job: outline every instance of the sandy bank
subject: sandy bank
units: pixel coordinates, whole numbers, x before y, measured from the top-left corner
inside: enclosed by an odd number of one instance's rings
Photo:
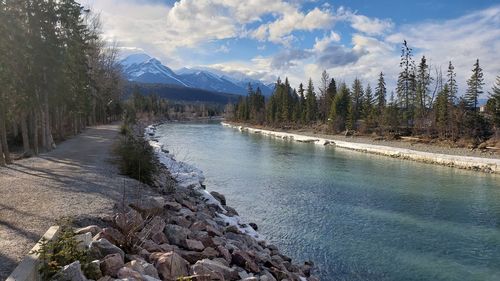
[[[332,138],[319,137],[302,134],[275,131],[230,124],[225,122],[221,122],[222,125],[244,131],[300,142],[313,143],[320,145],[333,145],[340,148],[381,155],[427,163],[436,164],[463,169],[473,170],[500,174],[500,159],[455,155],[427,152],[398,147],[377,145],[366,143],[345,141]]]

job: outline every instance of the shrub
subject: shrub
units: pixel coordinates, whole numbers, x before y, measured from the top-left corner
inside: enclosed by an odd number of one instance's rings
[[[90,264],[92,260],[89,251],[85,249],[80,249],[78,246],[78,241],[75,239],[74,234],[69,222],[65,222],[61,224],[60,235],[55,239],[50,241],[42,240],[40,249],[32,253],[38,254],[41,262],[39,267],[39,271],[42,277],[42,280],[49,280],[61,269],[65,266],[75,261],[80,261],[81,267],[85,275],[87,275],[91,269]]]
[[[152,184],[154,175],[157,169],[154,160],[154,152],[151,146],[142,138],[136,138],[128,132],[125,136],[122,137],[115,150],[115,152],[119,157],[119,168],[122,173],[147,184]]]

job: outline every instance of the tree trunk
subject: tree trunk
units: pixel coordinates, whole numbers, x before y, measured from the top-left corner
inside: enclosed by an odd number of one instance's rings
[[[2,146],[1,144],[0,147],[0,166],[5,166],[6,164],[4,157]]]
[[[45,132],[47,144],[46,148],[47,150],[51,150],[56,148],[55,142],[54,142],[51,130],[50,115],[49,110],[48,93],[46,90],[44,93],[44,111],[45,115],[41,117],[45,119],[46,128],[45,126]]]
[[[29,141],[28,124],[27,126],[26,114],[22,114],[21,117],[21,130],[23,145],[23,151],[24,149],[23,155],[24,157],[28,157],[31,156],[31,151]]]
[[[38,114],[37,110],[33,110],[33,114],[32,112],[33,118],[33,146],[35,155],[38,155],[39,153],[39,144],[38,125]]]
[[[1,144],[6,164],[11,164],[12,163],[8,146],[7,139],[6,125],[5,121],[6,119],[6,115],[4,109],[2,105],[0,105],[0,130]]]

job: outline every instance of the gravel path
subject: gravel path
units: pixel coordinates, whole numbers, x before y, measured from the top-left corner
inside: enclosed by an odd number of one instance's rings
[[[5,168],[0,168],[0,280],[5,280],[19,262],[29,251],[48,228],[55,223],[56,219],[63,217],[72,217],[84,220],[100,217],[111,213],[116,203],[120,203],[124,200],[139,200],[145,193],[149,193],[146,187],[137,181],[118,174],[116,166],[112,164],[111,148],[118,136],[118,125],[105,125],[89,128],[83,133],[62,143],[53,151],[33,158],[20,160]]]

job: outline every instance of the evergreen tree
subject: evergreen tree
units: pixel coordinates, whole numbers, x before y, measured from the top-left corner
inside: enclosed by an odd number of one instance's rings
[[[329,116],[330,123],[333,131],[338,132],[342,131],[346,129],[346,122],[349,114],[349,110],[351,102],[350,92],[346,84],[342,83],[339,88],[339,90],[332,103],[330,111]]]
[[[385,107],[386,103],[386,84],[384,79],[384,75],[381,71],[380,73],[375,93],[376,104],[378,113],[381,114],[383,111]]]
[[[351,105],[351,110],[350,119],[351,129],[354,129],[356,124],[357,120],[359,120],[362,114],[363,110],[363,102],[364,98],[363,87],[361,81],[357,78],[356,78],[353,83],[351,93],[352,100]]]
[[[298,92],[299,96],[299,106],[301,110],[301,123],[304,124],[306,123],[306,106],[305,91],[302,83],[300,83]]]
[[[401,71],[398,77],[397,86],[397,91],[399,107],[403,110],[403,120],[407,125],[411,125],[413,123],[411,118],[414,116],[413,112],[413,108],[414,96],[416,87],[415,76],[415,64],[413,58],[412,49],[408,45],[406,40],[404,40],[401,50],[401,58],[400,65]]]
[[[366,89],[364,93],[363,108],[363,114],[364,118],[369,118],[372,113],[374,108],[373,103],[374,105],[374,98],[372,94],[372,90],[370,84],[367,84],[367,85]]]
[[[447,136],[449,130],[450,118],[451,118],[450,113],[450,108],[451,106],[449,97],[450,93],[448,84],[445,84],[443,90],[439,92],[436,101],[435,106],[435,120],[439,134],[444,137]]]
[[[417,69],[416,86],[416,93],[415,114],[415,118],[419,120],[421,124],[425,118],[427,114],[427,110],[428,100],[430,100],[429,93],[429,86],[431,82],[431,79],[429,71],[429,67],[426,59],[423,55]]]
[[[329,82],[330,78],[325,69],[322,73],[320,82],[319,91],[319,97],[318,101],[319,105],[319,112],[318,116],[320,120],[325,121],[328,117],[329,105],[332,103],[329,100],[330,97],[328,95]]]
[[[449,93],[450,102],[454,105],[457,101],[457,93],[458,89],[456,81],[456,74],[454,71],[454,66],[453,66],[451,61],[450,60],[447,72],[447,82]]]
[[[478,100],[479,96],[483,93],[482,88],[484,84],[484,81],[482,69],[479,64],[479,59],[477,59],[472,71],[473,73],[467,82],[468,87],[466,93],[465,98],[467,102],[469,108],[473,110],[477,110]]]
[[[306,97],[306,122],[309,123],[316,121],[317,115],[317,103],[316,96],[314,92],[314,88],[313,83],[311,77],[309,80],[305,99]]]
[[[490,93],[490,97],[488,101],[488,111],[492,113],[493,119],[493,124],[494,124],[497,137],[500,137],[500,75],[496,77],[496,81]]]

